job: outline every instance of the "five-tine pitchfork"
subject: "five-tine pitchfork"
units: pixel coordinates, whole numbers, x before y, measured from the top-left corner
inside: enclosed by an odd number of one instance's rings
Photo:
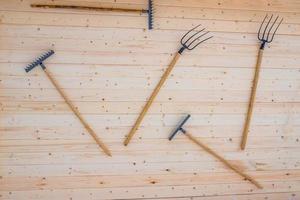
[[[253,84],[250,97],[246,119],[244,126],[242,139],[241,144],[241,149],[244,150],[246,145],[247,139],[248,136],[250,123],[254,105],[256,94],[260,69],[263,55],[264,48],[266,44],[267,43],[271,43],[273,40],[274,36],[276,32],[283,20],[283,18],[281,19],[277,25],[278,26],[274,26],[280,17],[278,15],[272,23],[273,15],[268,19],[268,15],[266,15],[263,21],[260,26],[258,33],[258,38],[261,42],[260,49],[259,49],[255,72],[254,77]]]
[[[178,51],[174,57],[170,64],[164,73],[161,79],[155,88],[149,99],[136,121],[134,125],[127,136],[124,142],[125,147],[130,141],[140,125],[142,121],[148,110],[152,104],[159,91],[170,74],[175,65],[179,58],[182,54],[185,49],[190,50],[192,50],[205,41],[213,37],[213,36],[202,38],[205,36],[210,32],[206,31],[205,32],[205,28],[203,28],[197,31],[195,30],[201,25],[197,25],[197,26],[193,28],[186,33],[185,33],[180,42],[182,46]]]

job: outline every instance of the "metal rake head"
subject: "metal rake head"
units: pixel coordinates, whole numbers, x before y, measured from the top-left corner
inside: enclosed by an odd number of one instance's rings
[[[201,30],[196,31],[196,29],[202,25],[199,24],[184,34],[180,41],[182,48],[177,52],[181,54],[185,49],[192,50],[196,48],[197,46],[206,41],[212,38],[214,36],[205,37],[209,32],[210,31],[205,31],[205,28],[199,29]],[[204,36],[204,40],[203,38]]]
[[[178,132],[179,131],[183,132],[181,133],[186,133],[185,128],[184,130],[183,126],[191,116],[189,113],[179,125],[173,132],[169,137],[170,142],[175,136]]]
[[[54,54],[54,51],[52,50],[48,50],[48,51],[44,53],[41,55],[31,63],[29,64],[25,67],[25,71],[28,73],[30,71],[35,67],[39,65],[41,65],[41,66],[44,70],[45,66],[43,65],[43,61],[50,57],[50,56]]]
[[[278,15],[272,23],[273,15],[272,13],[271,17],[268,17],[268,15],[265,16],[262,23],[261,24],[258,33],[258,39],[262,42],[261,49],[263,49],[265,45],[265,43],[270,43],[273,41],[274,37],[275,34],[281,24],[283,20],[283,17],[279,22],[279,17]],[[276,22],[278,22],[278,23],[275,27]]]
[[[149,30],[153,29],[153,15],[154,13],[153,2],[152,0],[148,0],[148,28]]]

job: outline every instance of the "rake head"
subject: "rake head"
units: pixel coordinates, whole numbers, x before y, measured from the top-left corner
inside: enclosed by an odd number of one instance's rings
[[[189,113],[184,119],[177,127],[172,133],[169,137],[170,142],[175,136],[178,132],[179,131],[181,131],[183,133],[187,132],[183,129],[183,126],[191,116]]]
[[[153,2],[152,0],[148,0],[148,28],[149,30],[153,29],[153,15],[154,11],[153,6]]]
[[[185,33],[183,37],[181,38],[180,42],[182,46],[182,48],[177,52],[181,54],[185,49],[192,50],[196,48],[197,46],[206,41],[212,38],[213,36],[206,37],[206,36],[209,32],[210,31],[205,31],[205,28],[199,29],[201,30],[196,31],[197,28],[201,26],[202,25],[198,25],[196,26]]]
[[[274,37],[275,34],[281,24],[283,20],[283,18],[282,17],[279,21],[279,16],[277,16],[272,22],[273,17],[273,13],[269,18],[268,15],[265,16],[262,23],[261,24],[258,33],[258,39],[262,42],[260,48],[263,49],[266,43],[270,43],[273,41]],[[275,27],[276,22],[278,22],[278,23]]]
[[[25,71],[28,73],[30,71],[35,67],[39,65],[44,69],[45,69],[45,66],[43,65],[43,61],[50,57],[50,56],[54,54],[54,51],[53,50],[49,50],[41,55],[31,63],[29,64],[25,67]]]

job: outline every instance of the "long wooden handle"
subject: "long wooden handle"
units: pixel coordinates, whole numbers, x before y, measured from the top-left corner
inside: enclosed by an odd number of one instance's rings
[[[241,145],[241,149],[244,150],[247,142],[248,132],[249,134],[249,128],[251,120],[253,109],[255,101],[256,93],[258,82],[260,70],[263,54],[263,49],[260,49],[258,55],[255,71],[254,79],[249,102],[247,114],[246,119],[244,126],[242,138]]]
[[[177,53],[164,73],[162,77],[152,93],[148,101],[144,107],[142,111],[136,121],[134,125],[131,129],[124,142],[125,147],[128,144],[137,130],[141,123],[148,110],[152,104],[159,91],[163,85],[169,75],[174,67],[181,54],[179,53]]]
[[[213,150],[203,143],[198,139],[197,139],[190,134],[186,132],[185,135],[192,141],[196,144],[201,147],[207,152],[214,156],[214,157],[218,159],[228,167],[243,177],[247,180],[254,184],[257,188],[261,189],[263,188],[255,179],[243,172],[238,168],[233,165],[228,161],[218,154]]]
[[[149,11],[141,9],[124,8],[106,7],[85,6],[83,6],[77,5],[79,6],[73,5],[64,5],[46,4],[31,4],[31,7],[36,8],[46,8],[63,9],[70,9],[85,10],[102,11],[120,12],[124,12],[139,13],[146,13]]]
[[[112,156],[109,150],[106,146],[100,139],[95,132],[91,128],[83,118],[76,108],[75,107],[67,97],[60,87],[56,81],[47,70],[48,69],[44,69],[44,71],[47,76],[55,87],[59,93],[63,98],[69,107],[74,113],[78,118],[83,125],[93,138],[96,142],[108,156]]]

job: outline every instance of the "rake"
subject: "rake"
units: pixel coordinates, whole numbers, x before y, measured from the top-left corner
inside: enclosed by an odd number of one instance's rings
[[[247,113],[246,120],[244,126],[242,139],[241,144],[241,149],[244,150],[246,146],[249,130],[251,120],[255,101],[256,95],[256,91],[257,89],[259,76],[264,49],[267,43],[271,43],[273,41],[274,37],[275,34],[283,20],[283,18],[279,21],[278,25],[274,27],[279,18],[279,16],[278,15],[272,23],[273,15],[268,19],[268,15],[266,15],[263,20],[263,21],[260,26],[258,33],[258,39],[261,43],[256,64],[255,72],[253,82]],[[273,34],[272,32],[273,29]]]
[[[227,160],[220,155],[212,149],[197,138],[192,135],[186,131],[183,127],[183,126],[187,121],[190,117],[190,115],[188,115],[185,118],[173,132],[169,137],[168,139],[171,141],[180,130],[190,141],[191,141],[203,149],[210,154],[216,158],[229,168],[231,169],[241,176],[246,180],[250,181],[253,184],[258,188],[261,189],[263,188],[261,184],[257,182],[254,178],[240,170],[240,169],[233,165]]]
[[[214,36],[206,37],[206,36],[209,32],[210,31],[205,31],[205,27],[197,31],[195,30],[201,25],[197,25],[184,34],[180,41],[181,45],[181,47],[175,55],[173,59],[164,73],[158,84],[156,86],[149,99],[136,121],[134,125],[125,139],[124,144],[126,147],[139,127],[142,121],[153,102],[160,90],[163,85],[170,74],[172,70],[176,64],[178,60],[184,51],[185,50],[192,50],[194,49],[202,43],[212,38]],[[204,37],[206,39],[201,39]]]
[[[31,7],[36,8],[45,8],[64,9],[71,9],[84,10],[101,11],[106,12],[104,11],[113,12],[124,12],[131,13],[144,14],[148,14],[148,28],[149,30],[153,29],[153,17],[154,11],[153,4],[153,0],[148,0],[148,10],[144,9],[125,8],[105,7],[85,6],[73,5],[53,4],[31,4]]]
[[[96,142],[99,146],[108,156],[112,156],[109,150],[106,146],[100,139],[97,135],[93,130],[83,118],[79,112],[76,108],[67,97],[65,93],[63,91],[59,86],[55,79],[54,79],[49,71],[48,71],[43,63],[44,61],[52,55],[54,54],[54,51],[53,50],[49,50],[40,56],[30,64],[26,66],[25,70],[27,73],[37,66],[40,65],[44,72],[51,82],[55,87],[61,96],[69,107],[77,117]]]

